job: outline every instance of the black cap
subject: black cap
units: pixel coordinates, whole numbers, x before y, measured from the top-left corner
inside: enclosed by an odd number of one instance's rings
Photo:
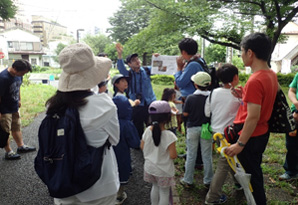
[[[99,88],[107,84],[109,80],[103,80],[105,81],[101,81],[98,85]]]
[[[137,53],[133,53],[135,54],[128,55],[126,59],[126,64],[130,63],[132,59],[132,58],[137,57],[138,57],[138,54]]]

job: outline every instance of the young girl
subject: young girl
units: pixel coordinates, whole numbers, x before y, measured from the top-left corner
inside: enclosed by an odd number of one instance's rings
[[[155,101],[150,104],[148,111],[150,116],[151,121],[151,125],[147,127],[142,137],[141,144],[141,148],[143,152],[145,160],[144,167],[144,180],[147,182],[152,183],[151,196],[151,204],[158,205],[168,205],[170,201],[170,188],[175,185],[174,175],[175,171],[173,160],[177,157],[177,154],[175,144],[177,138],[172,132],[165,129],[165,124],[169,122],[171,117],[171,109],[169,105],[166,101]]]
[[[112,83],[114,91],[114,96],[122,95],[127,97],[128,95],[127,91],[128,85],[128,77],[126,77],[121,74],[117,74],[113,77],[112,82]],[[138,99],[137,99],[134,101],[133,102],[130,98],[129,100],[131,106],[138,106],[140,104],[140,100]]]
[[[119,174],[120,186],[119,190],[117,194],[117,199],[115,205],[121,204],[126,200],[127,196],[126,192],[124,192],[124,186],[127,185],[132,171],[131,165],[131,161],[130,148],[136,148],[134,149],[140,148],[140,139],[137,130],[131,120],[132,112],[132,107],[127,98],[127,97],[120,95],[113,97],[113,101],[117,107],[117,112],[119,121],[120,129],[120,139],[119,143],[115,146],[113,146],[115,153],[117,161]]]
[[[176,115],[179,111],[176,107],[174,101],[176,97],[176,91],[172,88],[165,88],[162,95],[162,100],[167,101],[169,104],[171,108],[171,121],[165,125],[165,128],[171,131],[176,135],[177,126],[177,120]]]

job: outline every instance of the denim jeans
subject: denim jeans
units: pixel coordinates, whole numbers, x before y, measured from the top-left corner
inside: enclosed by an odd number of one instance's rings
[[[292,137],[288,135],[288,132],[286,135],[286,146],[287,150],[286,159],[283,167],[287,171],[285,172],[291,176],[298,174],[298,136]]]
[[[185,172],[183,180],[184,181],[192,185],[194,177],[195,164],[197,156],[197,152],[199,140],[200,140],[201,146],[201,153],[203,161],[204,167],[204,174],[203,183],[206,184],[210,184],[213,176],[212,165],[212,139],[207,140],[200,137],[201,132],[201,128],[202,127],[198,126],[197,127],[193,127],[187,128],[187,157],[185,165]]]

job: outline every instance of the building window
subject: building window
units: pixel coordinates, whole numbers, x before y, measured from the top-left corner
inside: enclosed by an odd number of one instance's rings
[[[20,50],[24,50],[23,51],[27,50],[31,50],[32,52],[33,48],[33,43],[31,42],[20,42]]]

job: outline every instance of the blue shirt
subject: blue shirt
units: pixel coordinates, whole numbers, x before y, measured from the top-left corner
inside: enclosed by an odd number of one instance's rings
[[[0,95],[1,99],[0,106],[0,112],[1,114],[12,113],[17,112],[19,108],[20,87],[22,83],[22,77],[18,76],[13,76],[9,73],[7,69],[4,69],[0,74]]]
[[[180,90],[181,94],[183,97],[187,97],[189,95],[194,93],[196,89],[195,88],[192,81],[191,80],[191,76],[195,74],[200,71],[204,71],[204,70],[200,64],[198,62],[192,61],[185,67],[183,71],[178,71],[175,75],[174,74],[176,83]]]
[[[136,72],[131,69],[127,70],[122,59],[118,59],[117,63],[117,67],[120,73],[125,76],[130,78],[129,86],[129,90],[128,95],[129,93],[129,98],[133,100],[136,100],[139,94],[141,97],[141,101],[140,106],[149,105],[154,101],[156,100],[156,97],[154,93],[152,88],[150,76],[148,76],[144,68],[142,67],[141,67],[139,72]]]

